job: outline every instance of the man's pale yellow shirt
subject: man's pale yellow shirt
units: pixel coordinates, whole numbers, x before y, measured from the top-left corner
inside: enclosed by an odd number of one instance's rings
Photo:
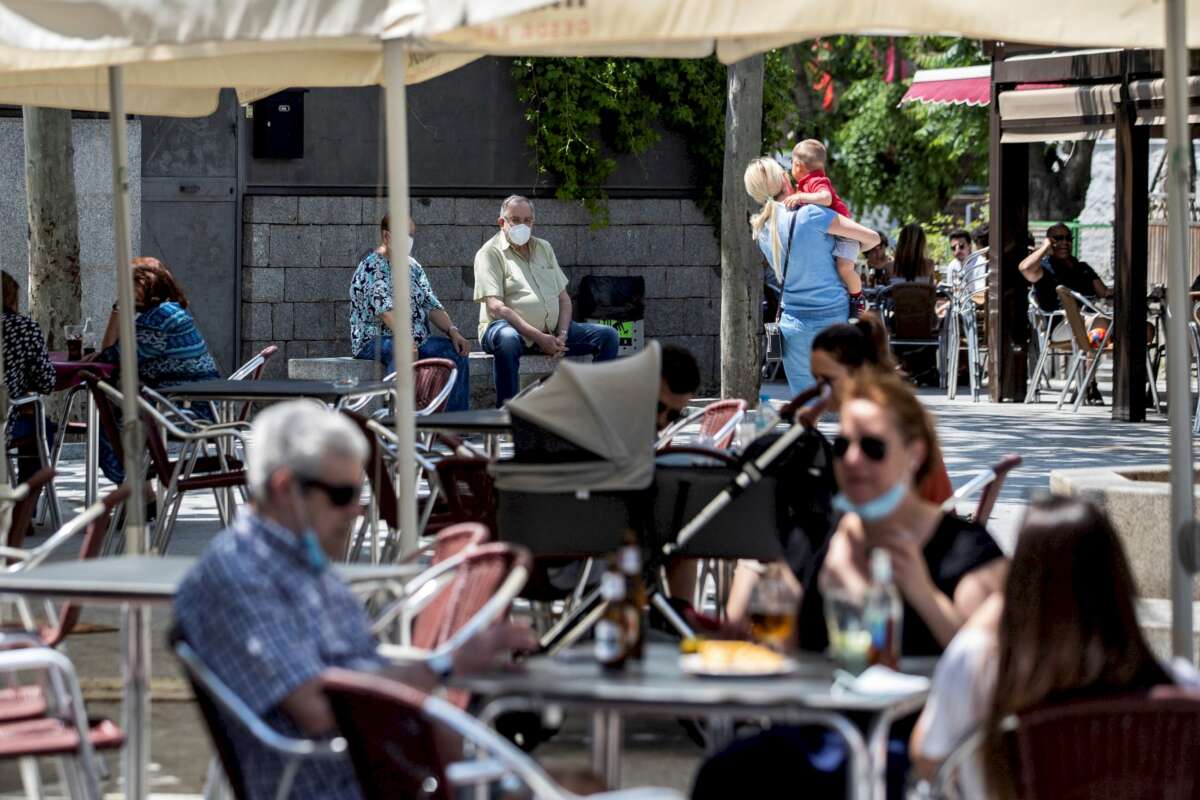
[[[530,238],[530,258],[528,262],[518,254],[501,230],[480,248],[475,257],[474,266],[474,300],[480,303],[480,312],[478,334],[481,339],[492,320],[488,313],[485,299],[490,296],[498,298],[537,330],[555,334],[559,315],[559,295],[568,286],[568,280],[560,267],[552,247],[547,241],[534,237]],[[525,340],[526,345],[532,345],[531,341]]]

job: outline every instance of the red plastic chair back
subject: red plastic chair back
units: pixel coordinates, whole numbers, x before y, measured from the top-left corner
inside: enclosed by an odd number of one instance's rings
[[[1005,455],[992,469],[996,477],[982,489],[973,519],[981,525],[986,524],[995,505],[1008,473],[1022,463],[1022,457],[1016,454]]]
[[[497,503],[492,476],[487,471],[488,459],[454,456],[438,461],[436,465],[438,481],[442,491],[441,500],[432,515],[426,528],[426,532],[436,532],[452,524],[467,522],[478,522],[490,530],[496,530],[496,513]]]
[[[322,674],[322,686],[342,735],[347,742],[349,755],[365,800],[392,800],[396,798],[427,798],[431,800],[454,800],[454,792],[446,775],[446,762],[438,746],[439,731],[421,710],[426,695],[412,687],[371,674],[334,669]]]
[[[527,552],[502,543],[493,543],[479,546],[464,555],[464,560],[449,583],[418,616],[414,623],[412,641],[415,646],[433,650],[446,642],[471,621],[497,592],[505,580],[514,569],[521,567],[528,573],[531,560]],[[466,707],[470,697],[468,691],[452,689],[446,693],[446,699],[462,708]]]
[[[80,560],[92,559],[100,555],[114,510],[130,496],[129,485],[124,485],[107,494],[102,500],[104,508],[103,512],[86,527],[78,556]],[[40,632],[40,636],[47,647],[55,647],[71,633],[78,621],[82,608],[80,604],[68,602],[63,604],[59,612],[58,625],[52,628],[45,628]]]
[[[455,596],[453,589],[460,576],[456,574],[418,615],[413,624],[412,645],[425,649],[433,649],[445,640],[440,638],[443,620],[450,611],[449,607]],[[488,529],[476,523],[464,523],[448,527],[438,534],[435,540],[431,566],[439,564],[459,554],[470,546],[483,544],[490,536]]]
[[[279,347],[272,344],[262,349],[256,357],[264,359],[244,380],[260,380],[267,364],[275,354],[279,351]],[[245,402],[238,417],[239,421],[248,421],[253,406],[253,402]]]
[[[413,377],[414,407],[418,410],[424,410],[433,402],[446,386],[450,379],[452,371],[456,369],[456,364],[449,359],[435,358],[417,360],[413,365]],[[441,412],[448,401],[448,394],[434,411]]]
[[[1071,800],[1087,798],[1119,798],[1129,800],[1195,800],[1200,794],[1200,699],[1173,686],[1149,693],[1064,703],[1043,707],[1020,715],[1015,735],[1017,756],[1016,779],[1018,794],[1023,800]]]
[[[8,539],[8,547],[21,548],[25,539],[32,527],[32,523],[40,494],[44,486],[52,481],[57,473],[53,468],[48,467],[35,472],[26,483],[29,489],[27,496],[13,504]]]
[[[701,438],[714,438],[733,417],[740,412],[744,412],[747,407],[746,401],[739,399],[729,399],[715,402],[708,405],[705,409],[700,423],[699,434]],[[734,431],[730,430],[720,441],[713,440],[711,445],[719,450],[728,448],[734,437]]]
[[[342,413],[357,425],[367,440],[369,448],[368,460],[365,467],[369,486],[378,506],[380,518],[394,531],[399,528],[398,511],[398,499],[390,476],[383,461],[383,452],[374,432],[369,429],[367,418],[356,412],[343,409]]]

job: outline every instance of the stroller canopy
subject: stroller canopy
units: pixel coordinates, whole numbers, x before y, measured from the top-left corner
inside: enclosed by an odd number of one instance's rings
[[[656,406],[661,378],[660,365],[661,357],[659,343],[651,341],[643,352],[630,357],[597,364],[562,361],[540,388],[510,402],[507,407],[516,424],[530,424],[586,452],[576,461],[544,463],[497,462],[492,469],[499,489],[536,492],[609,491],[645,489],[653,480]]]

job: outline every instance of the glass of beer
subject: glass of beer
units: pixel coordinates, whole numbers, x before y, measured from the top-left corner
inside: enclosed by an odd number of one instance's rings
[[[788,648],[792,643],[795,621],[799,608],[796,584],[792,576],[783,573],[788,568],[781,564],[772,564],[754,586],[748,606],[752,637],[757,642],[781,652]]]
[[[64,326],[64,336],[67,348],[67,357],[69,361],[79,361],[83,355],[83,326],[74,324]]]

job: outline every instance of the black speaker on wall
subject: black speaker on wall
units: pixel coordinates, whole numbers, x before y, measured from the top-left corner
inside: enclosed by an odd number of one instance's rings
[[[304,90],[285,90],[253,103],[253,137],[252,154],[255,159],[301,159],[304,155]]]

